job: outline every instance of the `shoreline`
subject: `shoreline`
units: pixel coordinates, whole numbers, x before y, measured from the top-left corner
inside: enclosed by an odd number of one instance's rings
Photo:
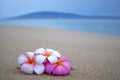
[[[64,31],[71,32],[84,34],[93,35],[106,36],[116,37],[120,37],[120,35],[118,33],[117,35],[113,34],[99,33],[93,32],[81,31],[71,30],[65,29],[61,29],[53,27],[49,27],[45,26],[42,27],[38,26],[22,26],[10,25],[12,26],[6,25],[0,25],[0,27],[12,27],[17,28],[15,27],[28,28],[33,28],[34,29],[35,28],[42,29],[40,28],[47,29],[59,30]]]
[[[80,32],[63,30],[48,28],[44,28],[38,27],[40,28],[28,27],[17,27],[8,26],[4,27],[0,27],[0,79],[5,80],[23,80],[27,79],[32,80],[36,80],[40,79],[41,80],[57,80],[55,79],[64,80],[91,80],[103,80],[101,79],[108,80],[119,80],[120,78],[120,37],[104,35],[84,33]],[[17,59],[19,55],[28,51],[33,51],[38,48],[41,48],[39,47],[47,48],[51,48],[57,50],[62,54],[69,58],[71,62],[72,66],[72,67],[77,70],[72,70],[70,75],[64,76],[53,76],[45,74],[41,75],[27,75],[23,73],[18,69]]]
[[[14,20],[8,20],[0,21],[0,25],[2,25],[7,26],[5,25],[11,26],[9,25],[14,26],[18,26],[33,27],[40,27],[42,26],[48,28],[52,28],[64,30],[81,32],[86,33],[101,34],[116,36],[120,36],[120,29],[119,24],[120,26],[120,20],[86,20],[88,19],[82,20],[84,19],[78,20],[65,20],[53,19],[55,20],[51,19],[52,20],[48,19],[43,20],[41,19],[42,20],[38,19],[30,19],[28,20],[24,19],[26,20],[20,19],[16,20],[12,19]]]

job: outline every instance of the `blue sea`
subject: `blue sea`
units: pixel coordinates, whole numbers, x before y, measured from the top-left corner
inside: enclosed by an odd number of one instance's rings
[[[59,29],[68,30],[74,31],[85,32],[89,33],[102,34],[116,36],[120,36],[120,19],[70,19],[72,20],[66,19],[14,19],[10,20],[0,20],[0,26],[17,26],[32,27],[46,27]]]

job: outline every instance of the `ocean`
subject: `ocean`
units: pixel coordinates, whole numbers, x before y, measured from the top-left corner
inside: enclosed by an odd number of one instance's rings
[[[120,36],[120,19],[70,19],[72,20],[66,19],[14,19],[10,20],[11,19],[7,20],[0,20],[0,26],[17,26],[32,27],[44,27],[60,29],[67,30],[75,31],[84,32],[90,33],[101,34],[116,36]]]

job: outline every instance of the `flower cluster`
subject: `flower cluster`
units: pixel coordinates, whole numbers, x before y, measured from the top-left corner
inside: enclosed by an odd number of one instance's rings
[[[37,49],[33,52],[26,52],[26,54],[23,54],[18,57],[18,63],[21,67],[20,68],[24,73],[31,74],[35,73],[37,74],[41,74],[45,72],[48,74],[59,76],[70,74],[71,68],[70,62],[67,58],[62,56],[58,51],[52,49],[44,48],[41,48]]]

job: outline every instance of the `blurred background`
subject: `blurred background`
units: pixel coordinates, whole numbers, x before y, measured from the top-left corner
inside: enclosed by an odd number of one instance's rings
[[[46,27],[59,29],[70,30],[75,31],[92,33],[99,34],[103,34],[116,36],[120,36],[120,4],[120,0],[0,0],[0,26],[13,26],[36,27]]]

